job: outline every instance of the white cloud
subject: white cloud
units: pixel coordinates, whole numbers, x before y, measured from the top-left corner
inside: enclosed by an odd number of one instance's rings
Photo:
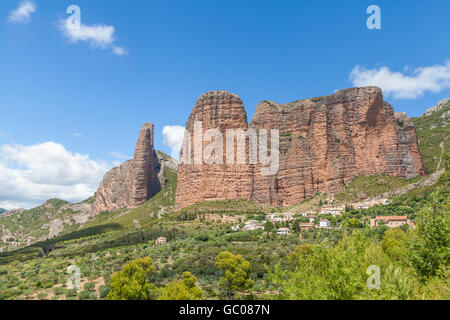
[[[31,21],[31,14],[35,12],[37,8],[37,5],[32,1],[21,1],[17,9],[12,11],[8,17],[8,21],[12,23],[27,23]]]
[[[113,150],[112,150],[108,153],[112,156],[118,159],[126,160],[130,159],[130,157],[124,154],[117,152]]]
[[[17,207],[30,208],[41,204],[51,198],[58,198],[73,202],[80,201],[93,195],[105,173],[112,167],[104,161],[90,159],[89,155],[84,155],[68,151],[60,144],[53,142],[47,142],[40,144],[25,146],[16,144],[0,146],[0,206],[9,209]]]
[[[83,134],[79,133],[73,133],[73,136],[78,137],[82,139],[86,138],[85,137]]]
[[[128,54],[128,51],[122,47],[118,47],[114,46],[116,39],[114,36],[115,32],[115,27],[101,24],[97,24],[90,26],[85,25],[81,23],[77,26],[75,25],[69,20],[60,20],[60,28],[66,38],[72,43],[83,42],[87,42],[93,48],[98,48],[103,50],[112,49],[113,53],[120,56]]]
[[[176,159],[178,159],[183,142],[185,132],[185,128],[180,126],[165,126],[163,129],[162,133],[164,137],[163,142],[166,145],[171,148],[171,156]]]
[[[354,86],[360,87],[365,86],[377,86],[383,89],[384,93],[398,99],[414,99],[423,96],[425,92],[430,92],[437,93],[445,89],[450,88],[450,60],[448,60],[442,65],[436,65],[414,69],[410,74],[405,74],[410,69],[405,69],[404,73],[391,71],[388,67],[369,69],[360,66],[356,66],[352,71],[350,75],[350,79]]]
[[[119,56],[127,55],[128,53],[128,51],[122,47],[113,47],[113,53]]]

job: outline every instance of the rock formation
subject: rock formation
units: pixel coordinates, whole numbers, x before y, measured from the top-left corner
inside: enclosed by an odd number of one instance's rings
[[[242,198],[247,199],[251,197],[252,177],[251,166],[237,163],[237,156],[233,164],[226,164],[226,153],[216,155],[222,158],[222,164],[214,164],[210,165],[205,163],[195,164],[196,157],[202,157],[204,148],[210,143],[203,141],[200,151],[194,147],[195,133],[194,126],[196,121],[201,122],[202,126],[200,134],[202,135],[209,129],[217,129],[225,134],[226,129],[247,130],[247,116],[241,99],[236,95],[223,91],[205,93],[198,100],[186,124],[186,129],[190,133],[191,147],[189,156],[181,152],[180,159],[190,158],[192,164],[184,164],[180,161],[178,173],[178,180],[175,209],[179,209],[195,203],[209,200]]]
[[[105,175],[96,194],[94,206],[94,213],[97,214],[104,211],[111,211],[118,210],[125,207],[130,208],[135,208],[145,202],[161,190],[165,183],[165,178],[163,173],[161,173],[161,165],[153,146],[154,132],[154,127],[152,123],[148,123],[143,125],[140,131],[133,159],[124,163],[119,167],[114,168]]]
[[[330,96],[304,100],[282,105],[271,102],[263,102],[258,106],[250,126],[256,128],[280,128],[280,171],[275,177],[264,177],[255,172],[255,185],[254,200],[267,205],[276,206],[291,205],[313,196],[318,192],[336,193],[342,190],[345,185],[360,175],[368,176],[382,173],[398,177],[407,178],[426,173],[421,159],[414,127],[409,120],[402,128],[396,120],[393,109],[388,103],[384,102],[381,89],[373,87],[365,87],[342,90]]]
[[[267,100],[259,104],[249,126],[246,121],[246,112],[238,96],[223,91],[206,93],[200,97],[190,116],[185,127],[194,141],[194,121],[203,121],[203,131],[213,128],[220,130],[225,138],[225,129],[256,129],[279,129],[280,139],[279,170],[275,175],[261,175],[262,164],[248,164],[249,153],[248,140],[245,147],[247,164],[180,164],[175,209],[180,209],[198,202],[213,199],[232,199],[237,198],[250,199],[265,205],[279,207],[294,204],[313,196],[318,192],[336,193],[359,175],[387,174],[398,177],[409,177],[426,174],[419,151],[415,129],[410,121],[400,114],[395,115],[392,107],[384,101],[381,89],[374,87],[365,87],[342,90],[330,96],[303,100],[281,105]],[[193,147],[192,158],[198,153]]]

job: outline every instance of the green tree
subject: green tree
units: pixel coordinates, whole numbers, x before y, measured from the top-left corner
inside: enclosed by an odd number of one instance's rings
[[[148,257],[137,259],[138,260],[133,260],[122,268],[122,270],[112,276],[110,282],[111,290],[107,296],[107,300],[147,300],[155,298],[156,288],[153,284],[149,283],[149,276],[153,273],[155,268],[152,263],[152,259]]]
[[[401,263],[405,263],[408,257],[407,246],[408,235],[400,228],[394,228],[386,231],[382,240],[381,243],[383,250],[390,258]]]
[[[449,213],[450,209],[450,199],[447,198],[446,202],[442,206],[438,200],[439,195],[437,191],[433,196],[433,203],[423,208],[419,213],[416,219],[417,225],[417,240],[412,244],[411,259],[414,266],[423,278],[435,276],[440,272],[443,266],[448,266],[450,241],[450,217]]]
[[[274,231],[275,227],[272,221],[267,221],[265,225],[264,226],[265,231],[267,232],[267,236],[269,236],[269,233],[273,231]]]
[[[231,299],[237,291],[243,291],[252,288],[254,284],[253,280],[251,280],[251,264],[240,255],[235,255],[228,251],[225,251],[216,256],[216,268],[224,271],[223,276],[220,281],[220,287],[226,298]]]
[[[363,226],[363,225],[359,219],[355,218],[347,218],[342,222],[342,226],[346,228],[362,228]]]
[[[175,281],[170,282],[162,291],[161,295],[157,300],[200,300],[202,297],[202,293],[201,289],[196,286],[197,279],[189,272],[184,272],[181,277],[181,280]]]
[[[294,232],[299,233],[300,231],[300,224],[299,220],[295,219],[297,220],[294,220],[292,224],[292,228]]]

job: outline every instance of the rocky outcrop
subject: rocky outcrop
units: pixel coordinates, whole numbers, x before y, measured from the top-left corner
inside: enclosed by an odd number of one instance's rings
[[[154,127],[152,123],[148,123],[143,125],[140,131],[133,159],[126,162],[119,167],[113,169],[105,175],[96,194],[94,205],[94,213],[97,214],[104,211],[111,211],[118,210],[125,207],[130,208],[134,208],[144,203],[158,192],[165,183],[164,174],[161,175],[161,165],[159,161],[153,145],[154,133]]]
[[[359,175],[387,174],[398,177],[409,177],[426,174],[420,154],[414,127],[411,122],[399,114],[396,119],[392,106],[384,101],[381,89],[374,87],[365,87],[342,90],[330,96],[303,100],[281,105],[267,100],[259,104],[251,123],[247,126],[245,111],[241,101],[236,95],[225,92],[211,92],[201,96],[190,116],[186,126],[192,138],[194,134],[193,121],[203,121],[203,129],[216,128],[225,135],[224,130],[234,128],[261,130],[278,129],[280,137],[279,154],[279,169],[275,175],[262,175],[260,161],[256,164],[239,165],[233,164],[226,165],[186,164],[180,165],[175,209],[180,209],[197,202],[213,199],[241,198],[254,200],[265,205],[280,207],[297,203],[313,196],[318,192],[336,193]],[[246,155],[247,160],[249,151],[247,140]]]
[[[426,169],[422,160],[418,142],[418,138],[416,132],[416,128],[414,124],[407,114],[402,112],[397,112],[395,113],[397,136],[398,134],[398,151],[400,155],[401,162],[400,166],[404,169],[404,173],[399,176],[412,177],[418,174],[422,175],[426,175]]]
[[[178,161],[174,159],[168,155],[160,151],[155,152],[157,153],[158,162],[160,166],[158,174],[158,178],[162,187],[164,187],[166,183],[166,170],[169,169],[176,172],[178,171]]]
[[[2,214],[2,217],[6,217],[15,215],[19,215],[23,213],[26,210],[21,208],[20,208],[18,209],[14,209],[7,211]]]
[[[439,101],[437,105],[427,110],[422,116],[422,117],[426,117],[431,115],[432,114],[436,112],[438,112],[443,108],[450,103],[450,98],[446,98],[440,101]]]

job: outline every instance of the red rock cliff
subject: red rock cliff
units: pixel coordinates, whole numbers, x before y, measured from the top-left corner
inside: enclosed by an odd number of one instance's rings
[[[261,175],[261,164],[248,165],[248,147],[246,147],[246,164],[199,165],[189,164],[180,165],[175,209],[180,209],[195,203],[211,199],[228,199],[238,198],[251,199],[263,204],[278,207],[294,204],[313,196],[318,192],[337,192],[359,175],[370,175],[383,173],[399,177],[410,177],[425,173],[425,169],[419,152],[415,129],[410,121],[398,121],[391,106],[383,100],[381,89],[374,87],[365,87],[342,90],[330,96],[303,100],[281,105],[267,101],[260,103],[249,126],[247,126],[246,113],[239,97],[233,94],[221,91],[208,93],[200,97],[190,116],[186,127],[193,139],[194,121],[203,121],[203,130],[214,128],[222,131],[224,138],[226,129],[278,129],[280,134],[280,145],[279,170],[277,174],[270,176]]]
[[[225,139],[227,129],[247,130],[247,116],[241,99],[236,95],[222,91],[205,93],[198,100],[187,122],[186,126],[191,141],[190,156],[191,164],[183,164],[180,160],[187,156],[181,152],[179,167],[175,209],[180,209],[195,203],[209,200],[224,199],[250,198],[252,185],[252,174],[250,166],[237,163],[237,155],[232,164],[227,164],[225,149],[226,145],[224,140],[222,155],[218,154],[222,160],[222,164],[216,164],[209,165],[205,163],[195,164],[195,159],[200,156],[205,160],[202,150],[216,140],[212,139],[207,142],[203,142],[199,153],[193,144],[196,138],[194,127],[196,121],[202,123],[200,134],[203,135],[208,129],[218,129]]]

